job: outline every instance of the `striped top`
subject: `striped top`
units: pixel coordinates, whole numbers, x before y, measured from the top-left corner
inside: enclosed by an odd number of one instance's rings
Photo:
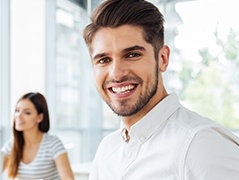
[[[42,141],[38,150],[38,152],[36,156],[30,163],[26,164],[20,161],[17,178],[19,180],[25,179],[24,180],[37,179],[46,180],[60,180],[59,174],[58,174],[55,162],[55,159],[60,155],[64,153],[66,153],[66,151],[62,143],[58,137],[45,133],[44,132]],[[8,140],[1,150],[6,156],[9,156],[11,149],[13,141],[13,139]]]

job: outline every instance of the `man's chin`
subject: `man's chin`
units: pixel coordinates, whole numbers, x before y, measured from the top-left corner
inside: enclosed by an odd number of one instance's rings
[[[121,110],[117,109],[113,109],[111,108],[115,114],[122,117],[126,117],[134,115],[136,112],[132,111],[128,111],[131,110],[129,108],[119,109]]]

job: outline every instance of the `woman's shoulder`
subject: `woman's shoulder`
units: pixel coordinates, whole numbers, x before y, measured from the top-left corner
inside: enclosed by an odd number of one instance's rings
[[[43,145],[48,147],[52,153],[54,159],[60,155],[61,154],[66,152],[66,150],[63,143],[58,136],[46,133],[44,133],[44,140]]]
[[[43,135],[45,139],[51,140],[58,139],[60,139],[55,135],[47,133],[44,133]]]
[[[62,142],[58,136],[47,133],[44,133],[43,136],[44,136],[43,139],[44,142],[48,142],[46,143],[49,144],[62,143]]]

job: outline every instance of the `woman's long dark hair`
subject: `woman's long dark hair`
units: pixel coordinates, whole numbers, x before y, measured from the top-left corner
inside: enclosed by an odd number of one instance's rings
[[[13,130],[13,137],[14,137],[12,149],[8,160],[8,165],[7,170],[8,168],[8,174],[9,178],[14,178],[17,176],[18,170],[19,165],[21,160],[22,160],[24,143],[23,132],[21,131],[17,131],[15,128],[15,121],[14,119]],[[50,121],[49,117],[48,106],[45,97],[41,94],[37,92],[35,93],[31,92],[24,95],[18,100],[17,104],[22,100],[27,99],[31,101],[35,107],[38,113],[39,114],[43,113],[43,119],[39,124],[39,130],[42,132],[48,132],[50,127]]]

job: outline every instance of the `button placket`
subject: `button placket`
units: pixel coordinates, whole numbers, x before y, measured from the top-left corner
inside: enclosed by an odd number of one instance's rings
[[[125,144],[125,148],[123,157],[122,162],[122,173],[124,173],[130,165],[131,165],[138,155],[140,149],[141,143],[137,138],[132,138],[132,136],[128,144]]]

